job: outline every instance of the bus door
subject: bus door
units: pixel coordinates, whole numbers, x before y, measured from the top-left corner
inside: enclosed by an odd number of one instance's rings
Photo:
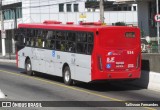
[[[91,56],[89,55],[76,54],[75,61],[75,79],[80,81],[89,82],[91,79]]]
[[[63,56],[62,52],[58,51],[54,51],[53,49],[52,54],[54,56],[53,60],[54,58],[53,62],[54,60],[54,67],[55,71],[54,72],[53,71],[54,75],[58,76],[62,76],[61,72],[62,73]]]
[[[38,68],[39,66],[39,71],[41,72],[45,72],[45,53],[44,55],[45,51],[44,49],[39,49],[38,47],[37,51],[37,55],[38,59],[37,57],[38,61],[38,66],[39,64]]]
[[[89,82],[91,79],[91,55],[89,55],[88,50],[89,50],[88,48],[90,44],[86,41],[89,41],[86,39],[90,37],[87,37],[90,35],[86,33],[77,33],[79,34],[77,38],[77,45],[76,49],[77,53],[75,57],[75,75],[76,79],[80,81]],[[93,36],[92,32],[91,35]]]
[[[37,55],[37,51],[36,48],[32,48],[31,51],[32,52],[31,55],[32,55],[31,58],[32,65],[32,69],[36,71],[39,71],[39,64],[38,66],[39,63]]]
[[[54,67],[55,68],[54,58],[55,60],[55,50],[45,50],[45,59],[44,57],[45,61],[45,67],[46,73],[53,75],[54,75],[55,71]]]
[[[76,63],[75,65],[76,59],[76,54],[75,53],[71,53],[69,59],[71,63],[70,62],[70,67],[71,75],[72,79],[75,79],[75,67]]]
[[[43,45],[43,41],[40,43],[38,40],[38,47],[41,47],[39,48],[37,48],[36,51],[37,56],[38,64],[37,64],[39,69],[37,69],[41,72],[45,72],[45,62],[46,64],[45,59],[45,50],[41,48],[44,47]]]

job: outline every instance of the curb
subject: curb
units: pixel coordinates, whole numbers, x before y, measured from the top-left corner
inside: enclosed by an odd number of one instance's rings
[[[131,82],[131,84],[136,86],[145,88],[150,90],[159,91],[160,91],[160,73],[149,71],[142,71],[141,78],[135,81]]]
[[[7,63],[16,63],[16,60],[3,59],[0,59],[0,62]]]
[[[2,98],[6,98],[3,92],[0,90],[0,100]]]
[[[160,73],[152,72],[148,73],[150,74],[149,80],[148,89],[153,90],[160,91]]]

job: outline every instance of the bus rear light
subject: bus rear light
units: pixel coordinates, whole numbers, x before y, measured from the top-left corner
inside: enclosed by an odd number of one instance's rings
[[[102,57],[101,56],[97,56],[98,63],[98,67],[100,71],[103,71],[102,61]]]
[[[137,70],[140,66],[140,54],[137,58],[136,67]]]

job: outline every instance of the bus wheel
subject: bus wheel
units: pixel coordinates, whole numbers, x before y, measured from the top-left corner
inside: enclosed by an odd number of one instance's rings
[[[25,68],[26,74],[32,76],[33,74],[32,68],[31,61],[28,59],[25,64]]]
[[[66,85],[72,85],[73,84],[73,80],[71,79],[71,75],[70,68],[67,66],[66,66],[63,72],[63,76],[64,82]]]

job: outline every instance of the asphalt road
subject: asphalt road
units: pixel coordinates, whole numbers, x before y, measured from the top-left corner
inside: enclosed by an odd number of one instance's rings
[[[88,102],[86,101],[119,101],[125,103],[129,101],[160,101],[160,92],[153,91],[142,88],[135,87],[125,82],[118,82],[102,83],[90,84],[82,83],[78,83],[73,86],[67,86],[63,84],[62,78],[52,76],[38,73],[36,76],[28,76],[25,74],[23,69],[18,69],[15,64],[9,63],[0,63],[0,88],[4,93],[8,97],[5,99],[0,99],[2,101],[83,101],[79,104],[83,106],[85,106]],[[42,109],[51,110],[104,110],[156,110],[160,109],[160,108],[156,107],[55,107],[50,108],[52,107],[47,108],[46,107],[42,108],[16,108],[15,110],[29,109],[34,110],[44,110]],[[7,110],[13,110],[13,108],[7,108]],[[73,105],[74,106],[74,103],[70,102],[71,106]],[[0,108],[1,109],[3,110],[5,108]]]

